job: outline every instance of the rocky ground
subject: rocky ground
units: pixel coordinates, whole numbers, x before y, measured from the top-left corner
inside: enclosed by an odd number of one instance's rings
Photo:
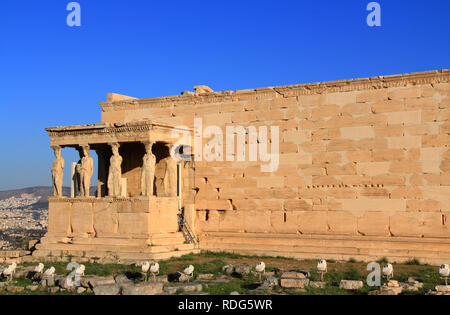
[[[438,268],[415,263],[394,266],[396,273],[395,280],[383,281],[382,287],[368,287],[365,280],[367,276],[366,263],[328,261],[328,273],[322,282],[316,268],[317,261],[300,261],[292,259],[281,258],[242,256],[220,253],[205,253],[198,255],[189,255],[160,262],[160,274],[154,277],[149,275],[146,282],[139,263],[131,266],[86,264],[85,276],[74,287],[67,280],[68,272],[66,263],[47,263],[46,269],[52,266],[57,270],[54,277],[36,277],[34,280],[30,279],[36,263],[19,264],[14,280],[10,284],[0,279],[0,294],[59,294],[132,295],[170,295],[174,294],[193,295],[236,295],[240,294],[261,295],[298,295],[327,294],[366,295],[422,295],[429,294],[450,295],[450,286],[444,286],[438,274]],[[266,273],[261,279],[255,270],[256,264],[262,260],[266,265]],[[191,263],[195,268],[194,277],[190,278],[180,272]],[[0,268],[7,267],[4,263]]]

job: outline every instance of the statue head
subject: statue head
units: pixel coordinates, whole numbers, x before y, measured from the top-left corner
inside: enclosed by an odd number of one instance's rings
[[[152,153],[152,151],[153,143],[149,142],[146,142],[145,144],[144,142],[145,148],[146,153]]]
[[[113,155],[119,155],[119,149],[120,145],[117,143],[112,143],[110,144],[112,151]]]
[[[90,155],[89,152],[90,148],[89,145],[85,145],[83,146],[82,147],[83,156],[85,157],[88,157]]]
[[[51,148],[53,148],[55,156],[56,157],[58,158],[62,156],[61,155],[62,150],[60,146],[54,146]]]

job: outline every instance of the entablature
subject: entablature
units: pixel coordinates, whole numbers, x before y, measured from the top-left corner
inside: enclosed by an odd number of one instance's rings
[[[70,147],[78,147],[84,145],[92,145],[114,143],[141,142],[162,142],[170,144],[180,143],[181,134],[189,137],[193,134],[192,129],[175,127],[150,121],[138,121],[140,122],[123,123],[125,124],[117,123],[112,124],[104,123],[86,125],[57,127],[50,127],[46,129],[51,139],[51,146]],[[182,143],[188,146],[189,143]]]

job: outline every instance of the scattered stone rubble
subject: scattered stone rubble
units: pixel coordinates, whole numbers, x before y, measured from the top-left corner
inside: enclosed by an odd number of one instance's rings
[[[44,277],[25,287],[17,286],[14,282],[10,283],[0,282],[0,291],[20,294],[26,290],[34,292],[39,290],[54,294],[60,292],[70,292],[80,294],[88,293],[98,295],[172,295],[176,294],[195,295],[203,295],[208,293],[202,292],[212,286],[229,282],[234,278],[239,278],[251,276],[257,276],[248,265],[237,266],[228,265],[223,267],[223,275],[207,274],[198,274],[195,281],[189,282],[193,280],[181,273],[177,273],[170,275],[160,275],[144,283],[141,278],[124,274],[113,276],[84,276],[75,288],[65,277],[56,275]],[[306,292],[307,287],[319,289],[326,289],[327,282],[311,281],[311,274],[306,271],[266,272],[262,282],[254,284],[260,285],[252,291],[257,294],[266,292],[279,293],[279,288],[283,288],[285,292]],[[397,295],[408,292],[417,292],[424,287],[422,283],[410,277],[407,282],[403,283],[395,280],[390,280],[377,290],[370,291],[368,295]],[[361,290],[364,286],[363,281],[341,280],[338,288],[345,290]],[[435,290],[428,292],[429,295],[450,295],[450,286],[436,286]],[[26,275],[29,279],[35,267],[19,267],[16,276],[21,277]],[[240,292],[233,292],[237,296]]]
[[[309,286],[313,288],[320,289],[325,289],[327,284],[326,282],[316,281],[310,281]]]
[[[443,295],[450,296],[450,285],[439,285],[435,287],[435,290],[430,290],[432,291],[428,292],[428,295]]]
[[[128,278],[125,274],[121,274],[114,277],[110,276],[103,277],[97,276],[89,276],[83,277],[78,285],[74,286],[68,281],[66,277],[54,275],[53,276],[43,277],[31,285],[25,287],[15,285],[14,281],[9,284],[5,282],[0,282],[0,291],[6,291],[12,293],[20,293],[26,290],[34,292],[39,290],[53,294],[60,292],[71,292],[79,294],[88,293],[92,293],[96,295],[145,295],[176,294],[180,293],[187,294],[207,294],[201,291],[209,285],[196,282],[189,283],[185,279],[185,275],[181,274],[181,277],[175,282],[168,282],[168,276],[163,275],[156,277],[155,281],[143,282]],[[213,279],[214,275],[201,274],[197,277],[202,281],[209,281],[216,282]],[[27,267],[20,270],[20,277],[32,273],[31,271],[35,267]]]
[[[349,290],[358,290],[363,288],[364,284],[362,281],[346,280],[341,280],[340,283],[339,287],[342,289]]]
[[[412,278],[409,278],[407,282],[403,283],[400,282],[395,280],[391,280],[386,283],[382,285],[380,289],[369,292],[369,295],[398,295],[405,292],[417,292],[421,289],[423,288],[423,283],[419,282]]]
[[[197,280],[210,280],[214,278],[214,274],[200,274],[197,276]]]
[[[222,271],[230,275],[235,275],[233,276],[241,277],[246,276],[250,274],[252,270],[251,266],[245,265],[238,266],[234,266],[230,264],[231,265],[227,265],[222,268]]]
[[[310,274],[307,272],[302,271],[298,272],[286,272],[282,274],[280,281],[280,286],[284,288],[298,288],[303,289],[309,285],[310,279]]]
[[[19,263],[23,262],[27,260],[27,258],[31,258],[30,254],[32,254],[28,251],[22,250],[14,250],[12,251],[0,251],[0,264],[9,264],[15,262],[15,263]]]

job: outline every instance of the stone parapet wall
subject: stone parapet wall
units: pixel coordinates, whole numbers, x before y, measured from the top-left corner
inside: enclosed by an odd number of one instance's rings
[[[363,239],[372,237],[399,238],[410,237],[411,246],[420,239],[438,240],[449,241],[450,192],[450,70],[422,73],[250,90],[136,100],[126,100],[102,103],[102,122],[128,122],[141,119],[149,119],[173,125],[193,126],[195,118],[203,118],[203,125],[232,126],[278,126],[280,131],[280,165],[275,173],[261,173],[259,162],[195,162],[195,224],[197,233],[201,235],[213,232],[256,233],[299,236],[345,236]],[[394,255],[393,251],[386,250],[385,256]]]
[[[24,257],[30,257],[31,253],[30,251],[22,250],[14,250],[12,251],[0,251],[0,264],[7,264],[15,262],[17,263],[21,262],[27,259]]]

